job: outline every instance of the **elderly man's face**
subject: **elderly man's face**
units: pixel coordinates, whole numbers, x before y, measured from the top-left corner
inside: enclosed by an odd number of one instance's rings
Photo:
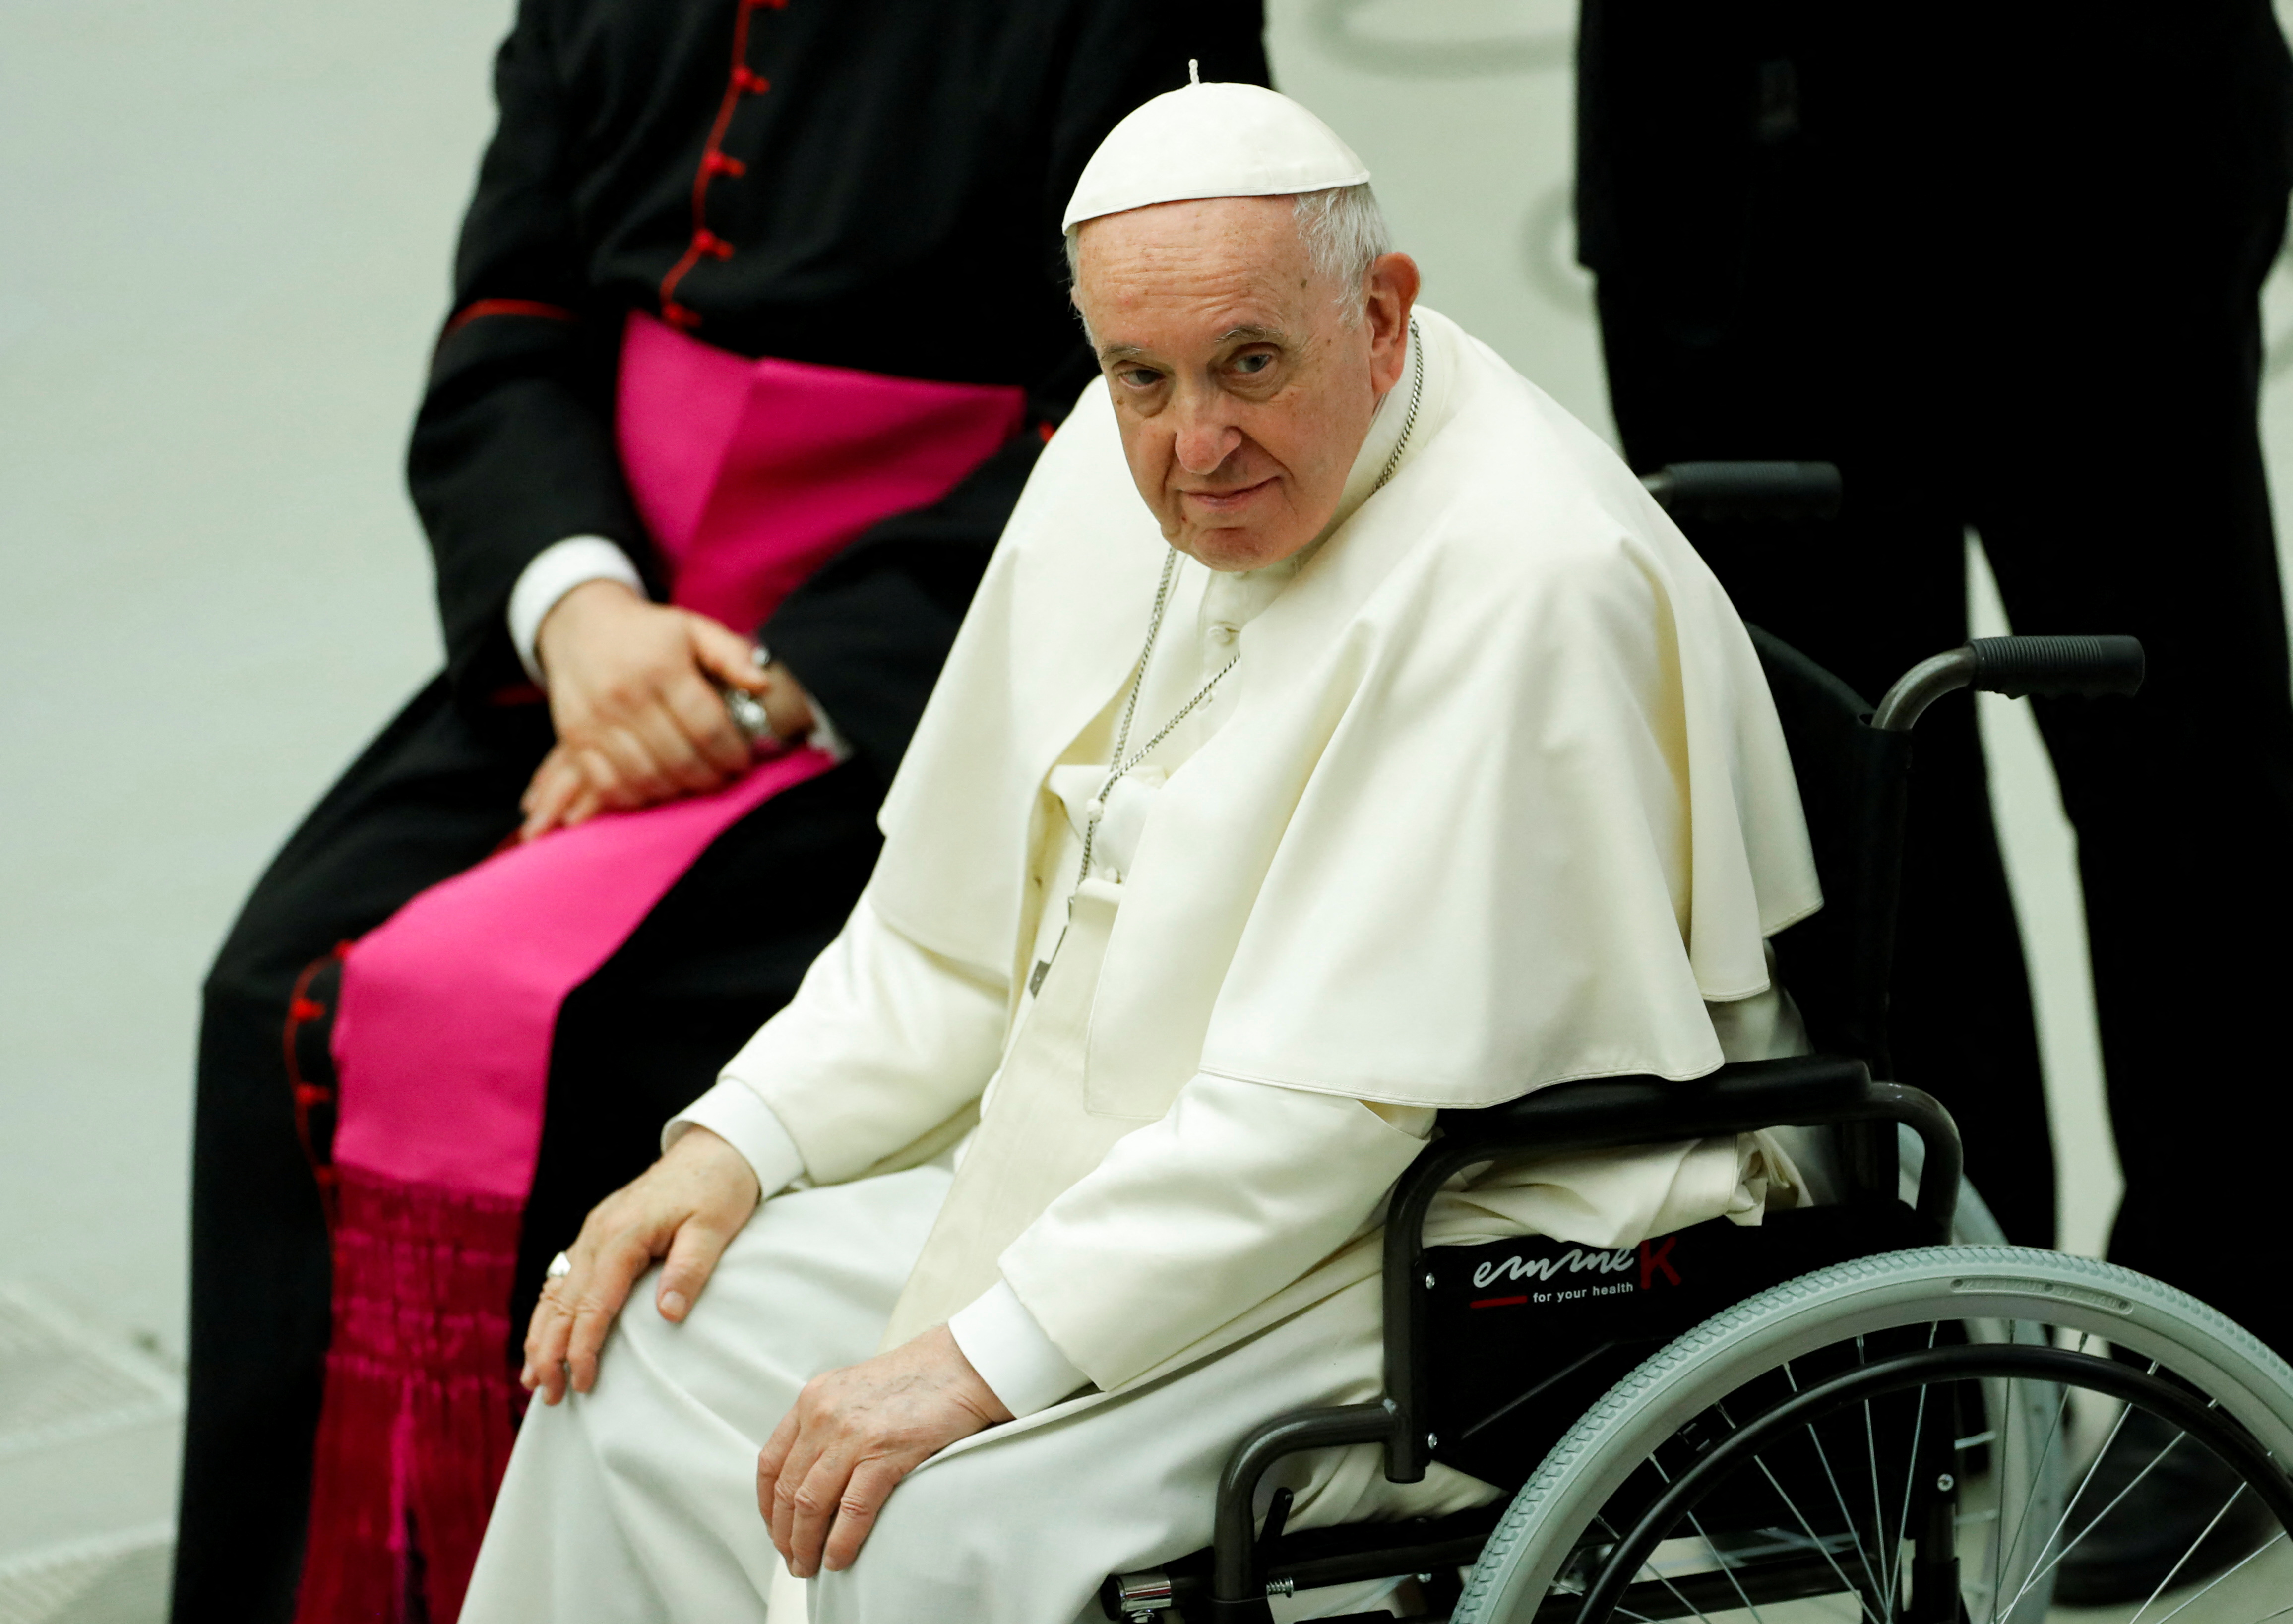
[[[1079,229],[1076,296],[1106,377],[1133,479],[1171,544],[1216,570],[1244,571],[1276,564],[1311,540],[1331,521],[1379,400],[1399,378],[1418,272],[1404,255],[1387,255],[1373,268],[1361,319],[1349,324],[1341,290],[1315,275],[1288,198],[1250,198],[1169,203],[1091,220]]]

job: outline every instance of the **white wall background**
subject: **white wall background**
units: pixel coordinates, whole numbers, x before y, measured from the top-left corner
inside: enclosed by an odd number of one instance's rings
[[[399,480],[403,436],[443,303],[451,238],[490,118],[486,72],[508,0],[399,0],[388,6],[12,0],[0,13],[0,1271],[106,1338],[173,1357],[182,1349],[188,1125],[198,979],[242,896],[293,822],[435,662],[426,558]],[[1604,433],[1608,419],[1586,288],[1568,241],[1569,0],[1271,0],[1273,51],[1282,85],[1327,117],[1368,158],[1401,240],[1426,266],[1427,295]],[[2027,715],[1985,700],[2010,862],[2026,919],[2063,1151],[2069,1240],[2096,1246],[2117,1189],[2103,1116],[2070,837]],[[2281,370],[2266,402],[2281,531],[2293,517],[2293,396]],[[2280,272],[2268,296],[2274,328],[2293,330],[2293,278]],[[17,1547],[0,1493],[0,1558]]]

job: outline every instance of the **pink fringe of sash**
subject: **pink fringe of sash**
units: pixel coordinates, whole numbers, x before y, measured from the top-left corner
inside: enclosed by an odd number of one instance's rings
[[[458,1614],[526,1399],[506,1363],[511,1281],[519,1242],[519,1203],[373,1178],[346,1168],[340,1176],[332,1336],[318,1457],[320,1462],[389,1462],[389,1471],[319,1470],[314,1481],[310,1547],[297,1612],[302,1620],[392,1621],[418,1615],[425,1600],[432,1618],[450,1620]]]

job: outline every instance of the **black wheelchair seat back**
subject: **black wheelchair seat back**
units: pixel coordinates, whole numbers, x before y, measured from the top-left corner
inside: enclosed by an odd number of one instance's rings
[[[1885,1024],[1912,735],[1872,727],[1873,708],[1842,680],[1777,637],[1750,626],[1793,762],[1825,905],[1775,938],[1780,980],[1797,1003],[1816,1052],[1853,1055],[1883,1076],[1891,1073]]]

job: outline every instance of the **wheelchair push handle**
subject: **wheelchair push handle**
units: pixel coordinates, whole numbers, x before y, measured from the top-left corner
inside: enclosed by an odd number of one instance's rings
[[[2145,654],[2138,639],[2126,636],[2040,636],[1975,638],[1967,646],[1975,657],[1971,687],[2017,698],[2031,694],[2096,696],[2133,694],[2141,688],[2145,676]]]
[[[1883,731],[1908,731],[1932,702],[1963,687],[2013,697],[2132,695],[2141,688],[2145,676],[2145,654],[2138,639],[2126,636],[2034,636],[1975,638],[1961,648],[1924,660],[1893,685],[1873,714],[1872,727]]]
[[[1673,517],[1714,520],[1770,519],[1777,520],[1830,519],[1837,515],[1842,502],[1842,481],[1838,467],[1827,462],[1767,461],[1693,461],[1671,464],[1642,477],[1643,485]]]

